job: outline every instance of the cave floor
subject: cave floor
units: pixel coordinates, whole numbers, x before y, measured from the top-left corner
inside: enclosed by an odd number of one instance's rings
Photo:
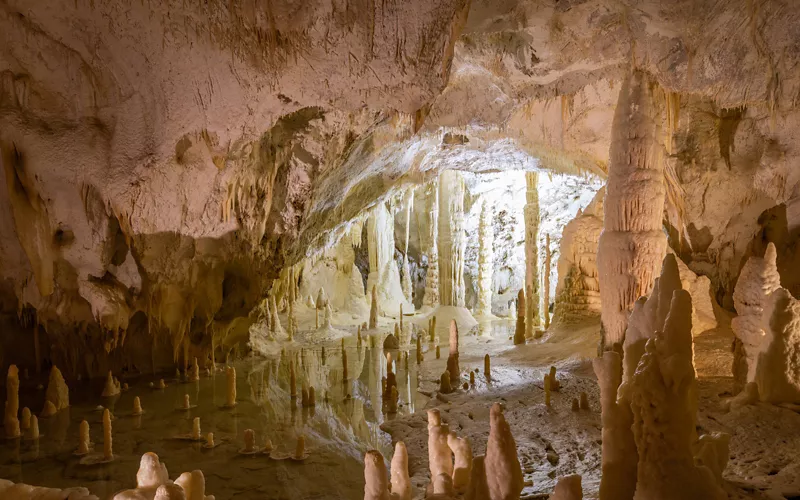
[[[485,452],[490,404],[501,401],[516,441],[526,482],[523,498],[547,498],[559,476],[581,473],[585,498],[596,498],[600,478],[601,434],[598,387],[590,364],[599,339],[599,322],[553,326],[543,338],[521,346],[512,346],[513,322],[503,319],[484,320],[460,338],[460,366],[466,382],[469,371],[477,369],[474,385],[443,396],[437,393],[439,376],[445,368],[447,353],[446,329],[437,329],[442,358],[436,360],[434,343],[424,342],[425,360],[417,366],[413,345],[405,347],[396,364],[400,408],[398,414],[387,416],[380,409],[381,378],[387,371],[381,346],[384,333],[365,338],[360,349],[353,335],[345,339],[349,380],[344,383],[340,342],[287,344],[285,353],[268,359],[251,357],[237,361],[237,408],[223,410],[227,378],[222,370],[191,383],[169,376],[166,390],[150,389],[153,375],[127,379],[131,389],[116,398],[103,400],[101,381],[71,384],[71,408],[50,419],[40,419],[41,438],[38,445],[22,440],[5,441],[0,448],[0,477],[17,482],[56,487],[86,486],[103,500],[123,489],[134,487],[140,455],[155,451],[168,466],[171,477],[193,469],[202,469],[207,479],[207,492],[220,500],[233,498],[354,499],[363,497],[363,453],[376,448],[390,461],[393,440],[404,440],[409,450],[409,469],[417,498],[422,498],[428,481],[426,408],[440,408],[443,420],[459,435],[470,438],[475,456]],[[800,497],[800,415],[792,410],[762,403],[727,412],[721,409],[722,400],[732,395],[732,379],[729,374],[731,331],[724,327],[701,334],[694,339],[700,398],[697,424],[702,431],[723,431],[731,434],[730,459],[725,475],[730,498],[782,499]],[[87,419],[96,451],[102,449],[101,412],[96,408],[99,403],[112,409],[115,461],[108,465],[82,466],[74,456],[80,420]],[[266,455],[239,456],[246,428],[254,428],[258,444],[269,438],[280,450],[293,451],[297,435],[305,435],[310,457],[303,462],[270,460]],[[289,397],[289,361],[293,356],[297,367],[297,393],[303,383],[316,387],[318,403],[314,409],[303,409]],[[173,439],[190,432],[193,417],[200,417],[203,435],[212,431],[219,446],[212,450],[202,449],[201,444]],[[40,410],[45,392],[23,379],[20,405]],[[543,377],[551,365],[557,366],[561,389],[553,394],[550,408],[544,405]],[[592,410],[571,411],[571,402],[585,391]],[[142,417],[130,417],[133,398],[138,395],[146,412]],[[483,376],[483,356],[491,354],[492,378]],[[178,411],[186,393],[197,408]]]

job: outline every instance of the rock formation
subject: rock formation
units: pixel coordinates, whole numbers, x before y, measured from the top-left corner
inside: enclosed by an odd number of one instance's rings
[[[494,267],[494,231],[492,217],[493,211],[485,199],[482,204],[479,227],[479,260],[478,264],[479,268],[478,283],[478,300],[475,311],[475,315],[480,316],[491,316],[493,271]]]
[[[581,485],[581,476],[576,474],[568,476],[565,476],[558,479],[554,492],[549,498],[549,500],[583,500],[583,493]]]
[[[45,396],[45,400],[52,402],[56,410],[56,412],[69,407],[69,390],[59,369],[55,365],[51,369],[47,390]]]
[[[450,375],[450,380],[455,383],[459,383],[460,378],[459,355],[459,333],[457,324],[455,320],[451,320],[449,327],[449,350],[447,362],[447,370]]]
[[[604,226],[600,236],[597,257],[601,302],[601,313],[604,344],[608,347],[619,344],[624,340],[628,317],[636,300],[650,292],[666,249],[666,239],[662,230],[662,221],[665,190],[663,177],[664,159],[664,141],[661,124],[666,118],[662,107],[666,100],[663,91],[642,70],[633,70],[626,76],[620,91],[613,123],[609,170],[604,206]]]
[[[18,370],[15,365],[10,365],[8,371],[6,385],[7,398],[4,409],[4,427],[6,438],[13,438],[21,436],[20,424],[18,416],[19,408],[19,379]]]
[[[526,299],[524,312],[525,322],[525,336],[533,339],[535,328],[540,325],[539,310],[539,280],[538,239],[540,216],[539,211],[538,172],[526,172],[526,203],[524,207],[525,233],[525,262],[526,266],[525,279],[525,289]],[[522,309],[520,302],[517,308]]]
[[[528,305],[526,302],[525,292],[521,289],[518,294],[517,302],[519,305],[517,311],[517,315],[515,331],[513,340],[515,344],[524,344],[526,337],[526,322],[528,321],[526,312]]]
[[[490,499],[518,499],[523,487],[523,480],[522,471],[517,454],[516,443],[503,414],[503,410],[499,403],[495,403],[491,408],[490,415],[490,429],[484,462],[486,478]]]
[[[425,208],[424,212],[425,216],[424,223],[419,223],[421,250],[423,255],[427,257],[428,267],[426,273],[425,289],[422,303],[424,308],[434,309],[440,304],[439,285],[439,267],[438,234],[439,196],[438,180],[433,180],[425,184],[424,189]]]
[[[394,316],[398,315],[398,304],[405,301],[400,279],[399,269],[394,258],[395,241],[394,236],[394,217],[387,207],[386,203],[380,202],[373,209],[368,220],[367,231],[368,239],[369,267],[370,271],[367,282],[367,290],[375,287],[377,296],[377,304],[381,313]]]
[[[465,307],[464,265],[464,254],[466,241],[463,227],[465,186],[461,174],[455,171],[445,171],[440,175],[439,188],[438,239],[437,243],[439,254],[439,285],[440,303],[444,306]]]

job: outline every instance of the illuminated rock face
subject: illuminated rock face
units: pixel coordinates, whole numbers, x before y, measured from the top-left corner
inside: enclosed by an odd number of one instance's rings
[[[380,202],[371,212],[367,225],[369,261],[369,275],[367,281],[367,289],[371,290],[375,287],[377,294],[378,306],[380,314],[395,316],[399,314],[400,304],[406,301],[401,284],[398,266],[394,256],[395,247],[394,230],[394,218],[385,203]],[[406,303],[406,310],[413,310],[413,305]]]
[[[439,252],[439,284],[440,304],[445,306],[465,307],[464,269],[464,254],[466,242],[463,225],[465,185],[460,173],[453,171],[445,171],[440,175],[439,184],[438,248]]]

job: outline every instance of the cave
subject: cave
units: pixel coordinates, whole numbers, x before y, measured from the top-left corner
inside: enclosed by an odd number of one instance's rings
[[[696,500],[800,498],[800,7],[787,0],[418,0],[46,1],[0,0],[0,280],[0,397],[5,402],[0,447],[0,499],[58,500],[360,499],[369,500]]]

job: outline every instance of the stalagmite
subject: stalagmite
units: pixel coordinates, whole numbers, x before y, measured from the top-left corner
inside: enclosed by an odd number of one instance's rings
[[[436,359],[440,359],[440,346],[438,345],[436,345],[435,350],[435,355]]]
[[[526,312],[528,305],[526,302],[525,293],[521,288],[518,294],[518,301],[517,318],[514,336],[514,345],[525,344],[526,328]]]
[[[199,381],[200,379],[200,370],[197,358],[195,356],[193,359],[193,364],[192,369],[190,373],[189,380],[192,381]]]
[[[485,460],[485,469],[490,499],[518,499],[523,487],[523,476],[517,453],[515,441],[503,414],[503,409],[499,403],[494,403],[490,411],[490,431],[487,444]]]
[[[199,470],[195,470],[191,472],[184,472],[175,480],[175,484],[179,486],[184,490],[186,500],[214,500],[214,496],[205,496],[205,490],[206,484],[204,474]]]
[[[635,500],[644,500],[653,498],[674,499],[685,498],[724,499],[728,496],[720,487],[709,468],[696,465],[692,450],[696,437],[695,416],[698,396],[694,387],[694,369],[692,363],[691,296],[685,290],[679,289],[673,293],[663,330],[657,330],[654,337],[647,341],[644,352],[632,377],[631,406],[634,418],[633,433],[639,454]]]
[[[396,386],[392,386],[389,391],[388,399],[386,407],[386,412],[389,414],[393,414],[397,413],[398,408],[399,396],[398,390]]]
[[[469,484],[472,471],[473,454],[471,445],[469,439],[455,436],[452,432],[447,437],[449,447],[454,455],[454,466],[452,478],[452,483],[455,490],[459,492],[464,492]]]
[[[305,408],[308,407],[308,389],[306,388],[304,382],[301,388],[301,407]]]
[[[458,383],[460,378],[459,355],[459,333],[457,324],[455,320],[451,320],[449,328],[449,352],[447,362],[447,370],[450,375],[450,380],[454,383]]]
[[[477,295],[476,315],[483,316],[491,316],[492,312],[492,284],[494,264],[494,233],[492,209],[487,200],[483,200],[479,226],[478,286]]]
[[[102,394],[102,397],[111,397],[116,396],[120,394],[120,387],[119,382],[115,380],[113,376],[111,371],[109,370],[108,374]]]
[[[37,440],[40,436],[38,422],[38,418],[33,414],[30,419],[30,425],[25,434],[25,439],[30,440]]]
[[[556,392],[560,390],[560,383],[556,376],[556,367],[551,365],[548,377],[550,381],[550,386],[551,390]]]
[[[388,476],[383,456],[376,450],[369,450],[365,455],[365,466],[364,475],[365,481],[364,500],[390,500]]]
[[[439,207],[439,198],[438,181],[434,180],[427,183],[424,188],[426,214],[429,218],[424,226],[420,224],[420,241],[422,248],[423,256],[427,256],[428,266],[425,281],[425,289],[422,303],[424,308],[435,308],[440,304],[439,287],[438,225]]]
[[[392,500],[411,500],[412,496],[412,488],[408,468],[408,453],[404,441],[398,441],[395,445],[394,452],[391,463],[391,496]]]
[[[245,429],[244,434],[244,447],[240,452],[247,453],[253,453],[257,451],[255,444],[256,440],[255,439],[255,434],[253,429]]]
[[[429,329],[430,341],[431,342],[435,342],[436,340],[436,317],[435,315],[431,317]]]
[[[315,304],[316,310],[323,310],[328,305],[329,301],[328,297],[324,289],[325,288],[320,287],[318,291],[317,298]]]
[[[636,300],[650,292],[666,249],[666,238],[662,228],[665,195],[664,180],[664,142],[661,127],[665,117],[663,109],[666,98],[663,91],[642,70],[633,70],[624,78],[613,120],[608,180],[606,190],[603,232],[600,237],[597,256],[600,286],[603,342],[607,349],[623,341],[630,313]]]
[[[441,374],[440,379],[440,383],[439,392],[446,394],[452,392],[450,373],[446,371]]]
[[[237,391],[236,384],[236,368],[229,366],[226,369],[226,407],[232,407],[236,406]]]
[[[214,434],[212,433],[208,433],[206,437],[206,441],[205,446],[207,448],[213,448],[217,445],[215,445]]]
[[[26,405],[26,407],[22,409],[22,417],[19,422],[20,429],[24,431],[28,430],[31,426],[31,412]]]
[[[526,172],[526,203],[524,207],[525,233],[525,262],[526,266],[525,283],[525,301],[520,301],[517,307],[521,310],[522,304],[526,304],[523,313],[525,321],[524,325],[525,329],[524,334],[526,338],[533,338],[536,330],[540,323],[539,314],[539,283],[538,236],[540,219],[538,185],[538,172]]]
[[[484,375],[487,379],[491,378],[491,376],[490,357],[488,353],[484,355]]]
[[[332,323],[332,310],[330,304],[326,304],[323,324],[323,328],[327,330],[331,330],[333,328]]]
[[[112,442],[112,438],[111,415],[109,410],[105,409],[103,413],[103,424],[104,446],[103,458],[106,462],[113,459]]]
[[[69,390],[61,373],[57,366],[54,365],[50,372],[48,385],[45,397],[45,400],[52,402],[57,412],[69,407]]]
[[[421,341],[421,335],[417,335],[416,342],[416,359],[418,364],[421,364],[423,362],[424,358],[422,350]]]
[[[201,440],[202,436],[200,422],[200,417],[193,417],[192,431],[191,436],[192,440]]]
[[[550,304],[550,283],[551,261],[550,239],[550,235],[548,232],[545,239],[545,258],[543,278],[543,310],[544,328],[548,330],[550,323],[550,314],[549,310]]]
[[[43,418],[47,418],[56,415],[57,410],[54,404],[50,401],[45,401],[43,411],[39,414]]]
[[[448,445],[449,428],[447,424],[442,424],[439,410],[432,409],[427,411],[428,417],[428,450],[429,458],[430,476],[433,480],[440,474],[445,474],[448,478],[452,478],[453,472],[453,462],[451,456],[451,451]]]
[[[545,405],[550,408],[551,402],[551,380],[549,376],[545,374],[544,381],[545,401]]]
[[[473,459],[472,466],[472,471],[468,489],[465,498],[467,500],[480,500],[493,499],[490,496],[485,464],[485,456],[481,455]]]
[[[185,394],[183,400],[183,404],[182,409],[186,410],[190,409],[192,405],[191,406],[190,398],[189,394]]]
[[[75,453],[77,455],[87,455],[90,451],[90,428],[89,423],[84,419],[79,426],[79,445]]]
[[[347,353],[344,347],[342,347],[342,354],[343,376],[343,381],[347,381],[349,378],[348,374],[347,359]]]
[[[166,385],[164,379],[160,379],[158,383],[157,389],[165,389],[166,387]]]
[[[629,500],[633,498],[636,487],[636,481],[638,454],[632,432],[633,416],[628,401],[618,401],[618,389],[622,381],[622,359],[619,353],[614,351],[605,351],[601,357],[593,359],[593,367],[598,381],[602,414],[602,470],[599,493],[600,500]],[[584,400],[582,392],[581,403]]]
[[[473,386],[475,385],[475,373],[474,371],[470,371],[469,374],[469,384]]]
[[[8,370],[6,387],[7,397],[4,412],[4,427],[7,439],[21,436],[20,423],[18,418],[19,406],[19,376],[17,367],[14,365],[10,365]]]
[[[376,285],[373,285],[371,289],[371,303],[369,321],[369,329],[373,330],[377,328],[378,320],[378,313],[379,315],[378,307],[377,290]]]
[[[377,304],[381,314],[394,316],[398,313],[397,304],[405,301],[400,280],[400,273],[394,257],[395,246],[394,231],[394,216],[387,207],[386,202],[379,202],[372,210],[368,219],[368,237],[369,271],[367,283],[367,290],[376,287]]]
[[[559,478],[556,484],[554,492],[549,498],[549,500],[582,500],[583,494],[581,483],[581,476],[577,474],[566,476]]]
[[[138,416],[143,414],[144,412],[141,405],[140,398],[136,396],[133,401],[133,408],[132,415],[134,416]]]
[[[464,228],[464,206],[465,186],[463,178],[459,172],[451,170],[446,170],[440,174],[439,185],[439,198],[440,202],[438,224],[439,276],[440,305],[446,306],[465,307],[464,261],[464,255],[466,244]]]
[[[408,194],[408,200],[406,203],[405,243],[403,255],[402,284],[403,293],[406,301],[411,302],[412,298],[412,286],[408,256],[411,221],[411,214],[413,210],[414,194],[414,189],[412,188]]]
[[[277,306],[276,299],[274,295],[270,295],[269,301],[270,311],[270,330],[274,338],[279,338],[283,336],[284,331],[279,319]]]

